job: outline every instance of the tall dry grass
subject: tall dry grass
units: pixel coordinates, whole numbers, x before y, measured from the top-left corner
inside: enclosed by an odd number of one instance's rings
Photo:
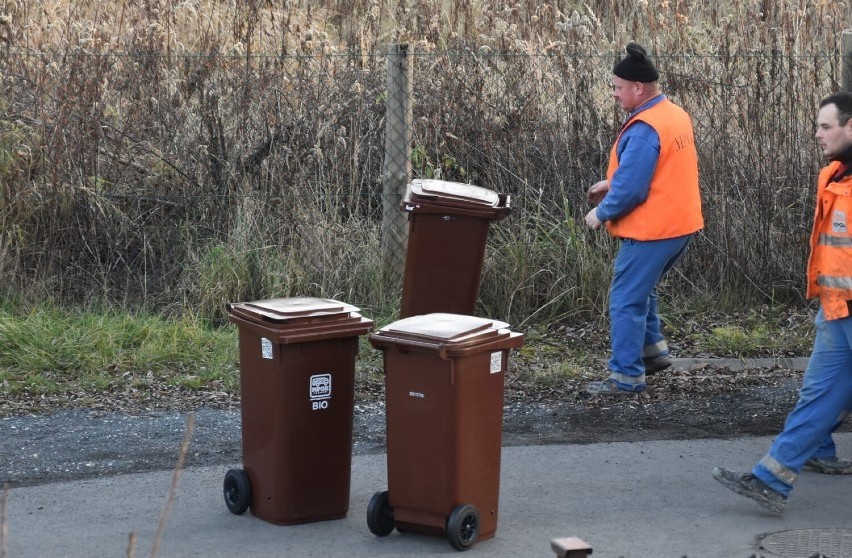
[[[707,227],[671,281],[674,292],[724,305],[800,299],[814,173],[820,162],[811,137],[815,102],[836,88],[840,73],[839,32],[848,22],[848,8],[831,1],[688,2],[684,1],[514,2],[459,1],[213,2],[208,0],[126,2],[5,0],[0,6],[0,264],[4,295],[23,301],[96,302],[195,313],[221,320],[223,301],[306,294],[342,298],[374,313],[392,314],[399,287],[382,280],[379,243],[386,44],[401,40],[415,45],[414,163],[417,174],[475,183],[513,195],[513,216],[493,227],[484,274],[481,310],[522,324],[593,315],[605,306],[612,241],[582,227],[585,187],[599,178],[620,117],[609,93],[610,70],[627,40],[639,40],[656,54],[666,92],[693,115],[698,138]]]

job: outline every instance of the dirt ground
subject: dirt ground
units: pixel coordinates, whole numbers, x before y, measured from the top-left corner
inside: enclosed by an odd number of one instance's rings
[[[801,372],[786,370],[750,370],[737,373],[700,367],[694,370],[672,370],[653,377],[646,392],[617,399],[590,398],[579,392],[583,382],[540,391],[537,400],[530,400],[514,389],[511,377],[507,385],[503,427],[505,445],[578,444],[621,441],[630,442],[669,439],[730,438],[751,435],[770,435],[778,432],[796,399]],[[8,482],[12,486],[81,479],[108,475],[174,468],[190,415],[194,425],[186,466],[241,463],[240,407],[229,399],[214,405],[183,405],[179,408],[91,409],[69,408],[36,414],[18,414],[0,418],[0,483]],[[384,452],[385,418],[383,401],[373,397],[355,402],[353,450],[356,454]]]
[[[646,393],[615,399],[588,398],[581,394],[574,394],[561,403],[542,403],[534,406],[521,402],[507,403],[503,433],[507,444],[559,443],[589,443],[613,441],[637,442],[648,440],[674,439],[726,438],[748,435],[772,435],[781,429],[787,414],[793,407],[797,398],[801,375],[798,371],[780,370],[748,371],[747,374],[758,377],[760,381],[746,380],[741,373],[740,384],[728,383],[733,373],[709,369],[704,374],[719,374],[714,378],[704,380],[715,384],[711,389],[706,385],[700,393],[677,390],[691,380],[696,381],[695,375],[676,370],[653,378]]]

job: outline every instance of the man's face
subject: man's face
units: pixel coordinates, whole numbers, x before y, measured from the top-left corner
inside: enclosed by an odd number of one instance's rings
[[[622,109],[629,113],[633,111],[639,104],[640,84],[638,82],[625,80],[617,76],[613,76],[612,83],[614,97],[618,102]]]
[[[836,105],[832,103],[821,108],[818,113],[817,122],[817,127],[815,136],[826,158],[834,158],[852,145],[852,119],[849,119],[844,125],[840,125],[838,117],[838,109]]]

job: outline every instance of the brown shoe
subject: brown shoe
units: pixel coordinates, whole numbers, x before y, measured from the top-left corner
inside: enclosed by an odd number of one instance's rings
[[[724,486],[737,493],[750,498],[777,515],[782,514],[786,503],[787,497],[771,488],[751,473],[740,473],[717,466],[713,472],[713,477]]]
[[[810,458],[804,466],[819,473],[828,474],[843,475],[852,474],[852,461],[834,456],[822,458]]]
[[[645,368],[645,375],[651,375],[668,368],[672,365],[671,359],[668,354],[664,354],[651,357],[643,358],[642,361]]]
[[[635,394],[644,390],[646,386],[644,384],[637,386],[632,390],[623,389],[610,380],[589,382],[584,392],[590,395],[614,395],[619,396]]]

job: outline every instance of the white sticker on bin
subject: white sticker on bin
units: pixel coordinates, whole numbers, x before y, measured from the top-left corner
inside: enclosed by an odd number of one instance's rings
[[[330,373],[325,373],[310,376],[310,399],[315,400],[330,399],[332,390],[332,378]]]
[[[311,407],[313,411],[328,409],[332,391],[332,377],[329,372],[324,374],[318,374],[310,376],[310,393]]]
[[[490,374],[499,373],[503,371],[502,360],[502,351],[491,352],[490,365]]]
[[[265,338],[261,338],[261,348],[262,358],[267,359],[273,359],[273,347],[272,343],[269,339]]]

